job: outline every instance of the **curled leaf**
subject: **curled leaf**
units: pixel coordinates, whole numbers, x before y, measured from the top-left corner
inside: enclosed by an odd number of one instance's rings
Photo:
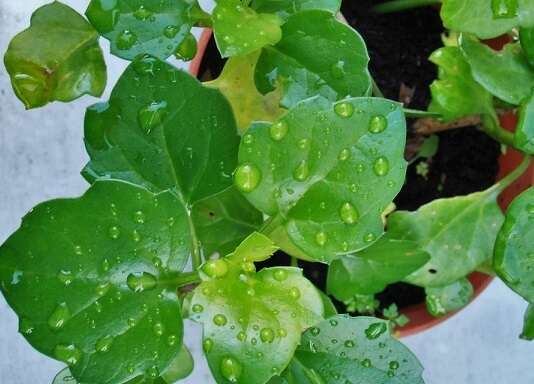
[[[462,308],[463,307],[468,304],[473,296],[473,287],[467,278],[463,278],[455,282],[446,286],[438,287],[430,287],[425,289],[426,295],[426,305],[430,314],[437,317],[442,316]]]

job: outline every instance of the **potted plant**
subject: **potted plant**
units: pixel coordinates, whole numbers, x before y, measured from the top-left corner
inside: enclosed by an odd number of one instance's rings
[[[407,321],[392,305],[382,311],[386,321],[372,317],[339,315],[331,297],[344,312],[373,312],[378,308],[374,296],[390,284],[404,281],[425,287],[428,307],[434,315],[443,315],[466,305],[474,291],[465,277],[476,269],[495,270],[518,292],[528,297],[529,245],[516,233],[527,230],[531,191],[517,197],[504,220],[496,196],[523,174],[530,161],[525,161],[494,186],[476,194],[434,201],[414,212],[396,211],[392,202],[405,183],[406,117],[432,116],[451,120],[482,114],[486,131],[506,144],[528,154],[530,106],[525,103],[515,136],[503,132],[495,118],[490,87],[472,74],[476,64],[454,65],[453,70],[468,68],[459,74],[441,71],[430,112],[412,110],[379,96],[379,90],[368,69],[369,58],[364,40],[355,30],[336,19],[340,1],[297,2],[220,0],[210,16],[192,1],[92,0],[84,17],[57,1],[35,11],[30,28],[13,38],[4,60],[16,94],[29,109],[55,101],[71,101],[85,94],[101,96],[105,85],[105,66],[98,42],[99,34],[110,40],[112,53],[132,62],[114,87],[109,101],[88,107],[85,122],[85,141],[90,160],[82,173],[91,186],[81,198],[56,200],[40,204],[24,218],[21,227],[0,248],[0,288],[20,319],[20,332],[38,350],[69,365],[55,381],[76,380],[81,383],[171,383],[189,375],[193,362],[182,341],[184,317],[204,325],[203,347],[215,380],[220,383],[341,383],[357,381],[422,383],[422,368],[415,357],[389,332]],[[221,56],[229,58],[220,77],[204,84],[163,61],[171,55],[191,60],[197,45],[189,30],[194,26],[212,26]],[[436,90],[446,80],[477,92],[469,102],[485,104],[483,112],[447,104]],[[314,282],[313,271],[329,269],[325,293],[306,278],[298,265]],[[416,152],[416,157],[432,157],[437,141],[430,138]],[[459,39],[478,48],[476,38]],[[532,320],[528,318],[524,336],[528,337]],[[455,49],[454,58],[468,60]]]

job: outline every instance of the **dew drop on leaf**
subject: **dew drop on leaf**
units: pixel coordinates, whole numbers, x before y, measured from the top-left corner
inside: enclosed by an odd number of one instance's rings
[[[159,322],[156,322],[153,327],[153,331],[157,336],[161,336],[164,334],[165,330],[165,328],[163,324]]]
[[[236,336],[237,340],[241,342],[245,342],[247,337],[246,333],[242,331],[241,331],[239,332],[238,332]]]
[[[326,233],[322,231],[321,231],[316,234],[315,239],[316,243],[320,246],[324,246],[327,242],[328,238]]]
[[[223,358],[221,362],[220,369],[222,376],[227,380],[233,383],[237,383],[242,374],[242,366],[235,358],[227,356]]]
[[[96,343],[95,347],[96,351],[101,353],[105,353],[109,351],[113,343],[114,339],[112,336],[108,335],[99,339]]]
[[[107,283],[102,283],[97,285],[95,289],[97,295],[100,296],[104,296],[109,290],[111,286],[109,282],[105,282]]]
[[[229,268],[228,267],[228,263],[223,259],[216,259],[212,260],[207,261],[203,267],[204,273],[210,277],[215,278],[219,278],[225,276],[228,272]]]
[[[344,65],[345,65],[344,61],[338,61],[338,62],[332,65],[330,71],[333,78],[338,79],[342,79],[345,75]]]
[[[350,150],[346,148],[342,150],[341,150],[338,156],[338,159],[341,161],[346,161],[350,156]]]
[[[308,163],[306,160],[302,160],[293,172],[293,178],[298,181],[302,182],[306,180],[308,178],[309,174],[309,170]]]
[[[283,338],[287,336],[287,331],[285,329],[281,328],[277,331],[279,337],[282,338]]]
[[[343,222],[350,225],[354,224],[358,221],[359,217],[359,213],[355,206],[350,203],[351,202],[346,202],[341,206],[340,211],[340,216]]]
[[[389,170],[389,161],[384,157],[380,157],[375,160],[373,167],[374,173],[378,176],[384,176],[388,174]]]
[[[54,357],[58,360],[62,361],[70,366],[76,365],[80,360],[82,356],[81,352],[75,345],[72,344],[68,345],[57,345],[54,350]]]
[[[137,41],[137,35],[133,32],[129,30],[123,30],[118,36],[116,41],[116,45],[119,50],[127,50],[133,47]]]
[[[374,323],[369,326],[365,331],[365,335],[369,340],[373,340],[378,338],[387,331],[387,324],[384,322],[380,322],[378,323]]]
[[[300,149],[307,149],[309,146],[309,140],[305,138],[304,139],[300,139],[297,144]]]
[[[300,290],[296,287],[292,287],[289,291],[290,296],[297,301],[301,296]]]
[[[344,342],[344,346],[347,348],[353,348],[355,345],[353,341],[351,340],[347,340]]]
[[[507,19],[517,17],[518,11],[518,0],[492,0],[491,3],[492,11],[494,19]]]
[[[68,286],[73,282],[74,278],[74,276],[72,272],[68,270],[60,270],[57,275],[58,280],[63,284],[63,285]]]
[[[361,363],[363,367],[368,368],[369,368],[373,365],[372,364],[371,360],[366,358],[367,359],[363,359]]]
[[[162,124],[168,112],[167,107],[167,101],[161,101],[157,102],[155,101],[140,109],[138,113],[138,120],[141,127],[144,132],[148,134],[156,127]]]
[[[364,237],[364,239],[363,239],[365,243],[370,243],[374,241],[376,237],[375,236],[373,233],[367,233]]]
[[[354,113],[354,106],[351,104],[347,102],[342,102],[337,104],[336,104],[334,108],[336,114],[341,117],[346,118],[350,118]]]
[[[120,230],[117,226],[113,226],[109,228],[108,233],[110,237],[110,238],[114,239],[118,239],[120,235]]]
[[[199,313],[203,312],[204,308],[201,304],[194,304],[192,307],[192,311],[195,313]]]
[[[133,14],[136,19],[144,21],[145,20],[149,19],[153,14],[154,13],[147,9],[142,5],[133,13]]]
[[[278,269],[274,271],[273,274],[274,279],[280,282],[281,282],[287,279],[288,276],[287,271],[286,271],[282,269]]]
[[[155,276],[147,272],[141,273],[133,273],[127,276],[127,284],[128,288],[135,292],[139,293],[142,292],[154,289],[157,284],[157,280]]]
[[[32,322],[27,318],[23,317],[24,318],[21,318],[19,326],[19,332],[25,335],[29,335],[33,333],[35,328]]]
[[[400,366],[399,362],[397,361],[391,361],[389,364],[389,368],[393,370],[397,370]]]
[[[332,319],[331,321],[330,319],[330,324],[332,327],[336,327],[338,325],[338,321],[334,319]]]
[[[213,318],[213,323],[216,325],[221,327],[226,325],[227,323],[227,319],[225,315],[221,314],[216,314]]]
[[[209,353],[212,350],[213,346],[213,342],[211,339],[207,338],[203,340],[203,350],[205,353]]]
[[[287,134],[289,129],[288,124],[284,121],[283,120],[275,123],[271,125],[270,130],[270,137],[275,141],[279,141],[283,139]]]
[[[260,332],[260,338],[262,342],[267,343],[271,343],[273,342],[275,337],[275,333],[273,329],[269,328],[263,328]]]
[[[370,118],[369,127],[368,129],[370,133],[377,134],[382,132],[387,128],[388,122],[386,118],[382,115],[376,115]]]
[[[320,333],[321,332],[319,328],[315,327],[312,327],[310,331],[313,336],[318,336]]]
[[[177,342],[178,339],[176,335],[169,335],[169,337],[167,339],[167,345],[172,346],[174,346]]]
[[[142,55],[135,60],[132,65],[136,73],[140,75],[150,75],[154,76],[157,64],[158,64],[157,59],[149,55]]]
[[[234,182],[237,188],[241,191],[246,193],[251,192],[257,187],[261,180],[261,173],[259,169],[255,166],[251,164],[242,164],[236,169],[234,177]]]
[[[195,37],[192,33],[188,33],[181,42],[176,49],[174,53],[175,57],[180,60],[186,61],[190,61],[196,56],[198,48],[197,46],[197,42]]]
[[[152,379],[154,379],[158,377],[159,375],[159,371],[157,367],[155,366],[151,366],[153,367],[148,368],[146,372],[146,376]]]
[[[50,329],[54,331],[58,331],[63,328],[68,321],[72,316],[67,304],[63,302],[57,305],[57,306],[51,315],[48,320],[48,325]]]
[[[167,25],[169,26],[165,27],[163,32],[164,36],[170,39],[173,39],[179,32],[179,27],[175,25]]]

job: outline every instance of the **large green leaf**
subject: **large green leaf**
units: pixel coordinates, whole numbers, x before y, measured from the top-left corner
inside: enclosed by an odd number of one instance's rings
[[[423,369],[417,359],[407,348],[391,335],[388,323],[386,321],[370,317],[360,317],[352,318],[345,315],[339,315],[323,322],[307,331],[303,334],[301,344],[297,350],[291,364],[281,377],[271,380],[268,384],[336,384],[359,383],[388,384],[424,384],[422,373]]]
[[[330,12],[318,10],[308,10],[292,15],[282,27],[283,36],[281,41],[273,47],[264,47],[256,68],[256,83],[261,93],[267,93],[280,86],[283,93],[281,105],[286,108],[290,108],[300,101],[316,95],[320,95],[330,100],[335,101],[348,96],[354,97],[368,95],[371,88],[371,79],[368,70],[369,57],[364,41],[358,33],[335,18]]]
[[[392,239],[387,235],[374,245],[365,249],[357,254],[344,256],[332,263],[328,269],[327,290],[339,300],[344,301],[349,300],[357,294],[370,295],[380,292],[385,289],[387,285],[400,281],[427,263],[430,257],[426,252],[419,248],[418,242]]]
[[[237,129],[230,105],[219,91],[202,86],[198,81],[186,73],[151,56],[143,56],[133,62],[119,80],[112,93],[108,103],[98,104],[88,109],[85,124],[86,145],[91,159],[84,172],[89,180],[108,177],[120,179],[144,186],[153,191],[171,189],[188,208],[190,226],[195,238],[193,252],[200,254],[198,240],[206,242],[205,256],[215,251],[223,251],[248,235],[261,221],[260,214],[241,198],[234,189],[224,191],[232,185],[231,175],[236,166],[238,140]],[[213,234],[210,227],[219,229]],[[199,225],[198,233],[194,228]]]
[[[517,197],[512,203],[508,209],[505,221],[498,235],[495,247],[494,268],[501,279],[511,288],[527,300],[532,303],[534,302],[534,275],[532,272],[534,269],[534,245],[531,240],[534,233],[534,227],[532,224],[534,221],[534,188],[530,188]]]
[[[269,239],[256,233],[250,236],[234,253],[223,259],[209,261],[203,268],[205,274],[203,283],[195,289],[190,308],[191,318],[203,324],[204,334],[204,349],[212,372],[218,383],[232,383],[263,384],[274,375],[283,371],[291,359],[300,339],[301,332],[321,320],[324,311],[322,298],[314,286],[302,276],[301,269],[285,267],[263,269],[256,274],[253,262],[267,259],[277,249]]]
[[[520,337],[523,339],[528,340],[534,340],[534,305],[530,304],[527,309],[524,316],[524,325],[522,333]]]
[[[328,11],[335,14],[339,11],[341,4],[341,0],[253,0],[252,7],[259,12],[270,13],[275,13],[283,19],[287,19],[291,15],[303,10],[314,9],[319,9]]]
[[[417,271],[406,278],[407,282],[426,287],[436,287],[448,285],[466,276],[482,264],[490,260],[493,253],[493,248],[498,231],[503,221],[503,215],[496,201],[500,189],[495,186],[490,189],[465,196],[436,200],[423,206],[414,212],[401,211],[395,212],[388,218],[388,233],[394,238],[415,241],[431,256],[430,261]]]
[[[172,55],[188,35],[193,24],[189,13],[196,4],[196,1],[182,0],[91,0],[86,12],[86,16],[99,33],[111,42],[111,52],[115,55],[128,60],[132,60],[140,54],[149,54],[164,59]]]
[[[106,68],[101,49],[98,44],[98,34],[84,18],[71,8],[59,2],[54,2],[38,9],[33,14],[30,27],[14,37],[9,46],[4,58],[6,68],[11,77],[12,85],[17,96],[28,109],[42,106],[53,101],[59,101],[68,102],[87,94],[99,96],[103,93],[106,83]]]
[[[259,13],[247,6],[240,0],[218,0],[215,8],[213,12],[213,28],[217,45],[222,56],[225,57],[245,55],[260,49],[266,45],[276,44],[282,36],[282,32],[280,27],[281,21],[279,17],[274,14],[266,13]]]
[[[525,100],[521,105],[519,113],[519,118],[514,137],[514,142],[516,147],[529,154],[534,154],[534,89],[533,92],[528,99]]]
[[[429,110],[440,114],[444,120],[454,120],[466,116],[477,114],[484,114],[493,109],[493,102],[491,94],[475,81],[471,73],[471,69],[458,47],[443,47],[432,53],[430,60],[438,66],[439,78],[431,84],[431,89],[432,99]]]
[[[524,52],[532,67],[534,67],[534,27],[530,28],[521,28],[519,32],[520,32],[520,42]]]
[[[529,64],[519,44],[507,44],[499,53],[486,45],[466,36],[462,36],[460,40],[460,46],[465,58],[470,66],[474,79],[493,95],[509,103],[518,105],[524,100],[529,97],[534,87],[534,70]]]
[[[499,36],[506,33],[519,26],[530,27],[534,26],[534,0],[443,0],[441,11],[441,17],[444,23],[447,28],[454,31],[472,33],[481,38],[487,39]]]
[[[321,98],[315,98],[300,103],[274,124],[264,123],[254,123],[242,140],[239,156],[240,165],[234,175],[234,183],[259,210],[272,216],[270,233],[282,228],[296,247],[313,259],[329,262],[340,255],[355,252],[368,246],[383,234],[382,213],[391,202],[403,184],[406,168],[404,157],[405,121],[402,110],[397,103],[377,98],[352,98],[333,104]],[[286,249],[286,245],[277,239],[277,244]]]
[[[261,52],[259,50],[248,55],[230,58],[226,63],[220,76],[215,80],[204,84],[218,89],[225,95],[232,105],[240,131],[244,133],[253,121],[274,121],[283,114],[284,110],[279,107],[280,95],[280,91],[276,90],[263,96],[257,89],[254,80],[254,75],[257,61]]]
[[[190,252],[191,237],[185,209],[176,196],[168,191],[156,194],[123,181],[97,181],[81,198],[49,201],[38,206],[23,219],[22,226],[0,248],[0,284],[3,294],[20,319],[20,332],[40,352],[69,364],[73,375],[83,383],[119,384],[141,375],[156,377],[171,363],[180,350],[183,332],[180,305],[172,283],[183,269]]]
[[[468,304],[473,296],[473,287],[467,278],[463,278],[453,283],[440,287],[430,287],[426,288],[426,306],[429,313],[434,316],[438,317],[457,310]]]

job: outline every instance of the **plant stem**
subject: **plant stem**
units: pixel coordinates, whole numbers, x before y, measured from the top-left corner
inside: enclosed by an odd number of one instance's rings
[[[372,82],[372,95],[376,97],[386,98],[385,97],[383,93],[378,86],[376,82],[373,78],[371,78]]]
[[[178,288],[189,285],[194,284],[200,283],[201,281],[200,277],[198,272],[192,271],[194,272],[186,272],[179,275],[173,282],[174,285]]]
[[[501,143],[515,148],[514,138],[514,134],[506,130],[501,127],[499,119],[496,112],[492,110],[492,113],[484,114],[482,117],[482,127],[485,132],[490,136]]]
[[[291,266],[294,267],[298,267],[298,258],[294,257],[291,257]]]
[[[523,174],[531,164],[532,157],[529,155],[525,155],[521,163],[509,174],[494,185],[494,188],[500,192],[507,188],[521,176],[524,175]]]
[[[405,112],[406,117],[411,118],[435,118],[433,119],[441,118],[441,114],[434,112],[425,111],[412,109],[408,108],[403,108],[404,114]]]
[[[394,0],[381,4],[377,5],[371,9],[375,12],[383,14],[388,13],[393,13],[411,9],[416,8],[429,6],[439,4],[442,2],[439,0]]]

